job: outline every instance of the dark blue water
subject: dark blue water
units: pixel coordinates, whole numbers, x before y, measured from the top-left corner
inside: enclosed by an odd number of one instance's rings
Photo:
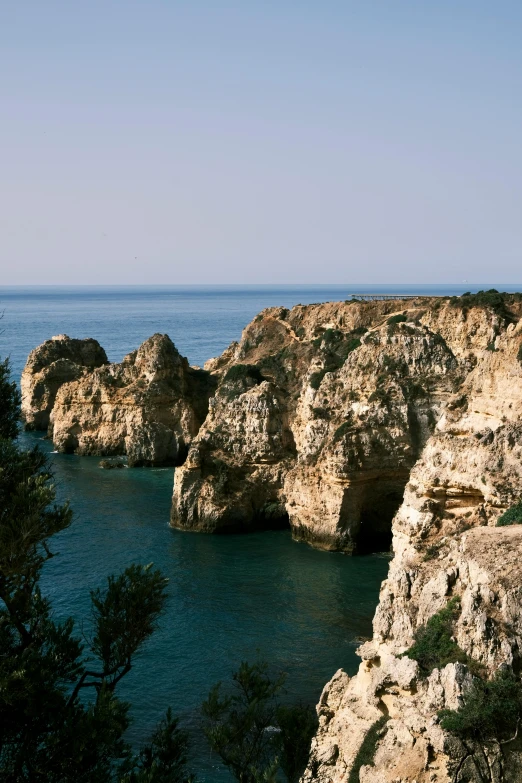
[[[100,470],[97,458],[53,455],[59,499],[70,499],[76,516],[72,526],[54,539],[54,550],[60,554],[46,565],[43,582],[59,616],[73,615],[89,631],[89,590],[102,585],[108,573],[118,572],[132,562],[154,562],[170,578],[170,599],[160,627],[123,683],[121,695],[132,702],[134,722],[130,739],[138,742],[147,735],[169,704],[191,733],[194,766],[202,780],[212,783],[230,779],[215,757],[210,756],[201,732],[199,707],[214,682],[227,679],[243,658],[253,660],[258,653],[275,669],[287,671],[287,699],[316,703],[324,684],[340,666],[353,673],[358,663],[354,652],[359,638],[369,635],[380,583],[386,574],[388,560],[379,556],[352,558],[321,552],[292,541],[288,532],[269,532],[244,536],[209,536],[176,532],[168,527],[173,476],[171,469]],[[267,306],[345,299],[354,289],[347,287],[164,288],[0,289],[0,307],[4,312],[0,342],[0,357],[10,353],[14,373],[18,377],[30,349],[52,335],[64,332],[75,337],[93,336],[99,340],[112,360],[118,360],[154,332],[167,332],[191,362],[199,364],[220,353],[258,311]],[[463,288],[409,288],[422,293],[462,293]],[[38,441],[48,452],[53,448],[37,434],[23,434],[24,442]]]

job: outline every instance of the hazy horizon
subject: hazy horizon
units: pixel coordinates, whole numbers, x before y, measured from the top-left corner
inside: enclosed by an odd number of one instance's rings
[[[241,3],[93,0],[88,5],[58,1],[19,0],[2,8],[0,34],[1,92],[5,118],[0,128],[3,186],[0,198],[2,284],[195,285],[346,284],[467,284],[473,288],[492,278],[513,286],[522,266],[522,152],[520,144],[522,77],[522,4],[504,1],[420,4],[407,0],[366,4],[336,0],[268,3],[257,0]]]

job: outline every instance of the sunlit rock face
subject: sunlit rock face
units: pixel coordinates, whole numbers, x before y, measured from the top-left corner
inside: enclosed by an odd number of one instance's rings
[[[438,710],[459,708],[473,680],[469,665],[454,662],[425,676],[415,661],[401,655],[411,646],[415,631],[456,596],[461,602],[453,627],[454,640],[474,662],[473,673],[478,669],[483,677],[490,677],[502,666],[520,674],[522,661],[522,523],[507,527],[496,527],[500,515],[522,498],[522,327],[516,307],[507,319],[497,322],[485,348],[474,347],[470,370],[441,409],[438,421],[410,474],[402,502],[392,522],[393,556],[387,580],[383,583],[374,622],[374,638],[359,649],[362,660],[358,674],[351,678],[340,670],[326,686],[318,707],[320,726],[312,746],[309,766],[303,781],[346,782],[365,738],[383,715],[388,718],[374,737],[373,764],[360,767],[360,783],[502,783],[522,781],[522,745],[518,737],[504,744],[491,743],[484,749],[472,743],[466,746],[439,726]],[[462,358],[471,348],[467,331],[454,329],[453,355]],[[468,331],[479,336],[477,312],[467,313]]]
[[[55,403],[56,395],[60,387],[65,383],[76,380],[86,373],[107,363],[106,353],[96,340],[89,338],[83,340],[70,338],[66,335],[58,335],[40,345],[30,353],[21,377],[22,415],[26,429],[47,430],[51,412]]]
[[[197,432],[208,411],[208,400],[216,385],[209,373],[190,367],[186,359],[181,356],[168,336],[157,334],[147,340],[119,364],[104,363],[99,366],[84,367],[72,380],[64,376],[54,393],[54,401],[49,417],[49,434],[58,451],[82,454],[109,455],[127,455],[129,465],[177,464],[185,458],[189,444]],[[26,420],[32,415],[29,398],[26,407]],[[23,376],[29,377],[31,366],[31,356]],[[46,343],[30,355],[40,352]]]
[[[205,366],[219,381],[207,418],[191,446],[187,461],[176,471],[171,524],[181,528],[216,532],[278,523],[289,524],[295,537],[317,547],[351,553],[390,548],[391,521],[401,502],[410,473],[447,406],[458,411],[459,390],[475,367],[497,355],[491,348],[516,320],[520,303],[514,300],[508,320],[488,305],[463,308],[448,300],[421,298],[406,302],[348,302],[266,309],[247,326],[239,343],[232,344],[222,355]]]

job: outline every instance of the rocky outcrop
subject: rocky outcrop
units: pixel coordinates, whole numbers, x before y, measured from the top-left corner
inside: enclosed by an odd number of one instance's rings
[[[45,342],[30,353],[21,378],[22,416],[27,430],[47,430],[50,416],[58,390],[63,384],[80,378],[84,373],[108,363],[106,353],[96,340],[89,338],[83,340],[70,338],[66,335],[58,335]]]
[[[383,583],[375,619],[373,639],[358,650],[363,662],[354,678],[340,670],[325,688],[318,707],[320,726],[312,748],[310,763],[304,781],[345,782],[358,766],[358,755],[364,740],[373,732],[373,763],[360,766],[357,779],[362,783],[515,783],[522,779],[522,743],[514,727],[513,737],[502,743],[463,743],[441,727],[437,714],[440,709],[456,709],[461,705],[474,676],[490,677],[502,666],[519,673],[522,667],[522,525],[496,527],[498,517],[522,497],[522,326],[514,312],[512,322],[504,325],[481,353],[475,348],[476,363],[455,393],[445,405],[435,429],[411,473],[401,505],[393,521],[393,557],[387,580]],[[460,598],[460,607],[453,625],[453,637],[472,663],[450,663],[427,674],[421,671],[417,662],[403,655],[413,643],[415,632],[454,597]]]
[[[208,409],[208,400],[215,387],[214,379],[206,371],[190,367],[186,359],[181,356],[168,336],[155,334],[118,364],[105,363],[96,367],[85,367],[71,379],[64,376],[60,383],[56,373],[53,405],[49,418],[49,434],[57,450],[61,452],[109,456],[126,455],[130,466],[165,464],[177,464],[185,458],[190,441],[196,435]],[[35,366],[33,355],[45,354],[46,343],[31,354],[23,376],[29,380]],[[26,420],[33,416],[32,396],[26,402]]]
[[[501,298],[501,305],[426,298],[411,301],[331,303],[264,310],[244,331],[240,342],[232,344],[221,357],[208,362],[206,366],[220,381],[207,418],[189,450],[187,461],[176,471],[171,524],[181,528],[211,531],[247,529],[259,524],[288,523],[295,537],[323,548],[350,552],[388,548],[391,540],[391,521],[401,502],[408,477],[448,402],[458,411],[458,390],[475,366],[497,353],[492,348],[518,318],[519,300]]]

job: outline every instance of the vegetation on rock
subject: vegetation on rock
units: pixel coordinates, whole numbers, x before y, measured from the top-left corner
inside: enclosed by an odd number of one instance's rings
[[[469,658],[453,639],[453,625],[460,612],[460,600],[457,596],[449,601],[448,605],[428,619],[426,624],[417,629],[414,635],[414,644],[403,654],[418,662],[421,671],[424,675],[428,675],[436,668],[441,669],[449,663],[459,662],[469,664]]]
[[[406,322],[408,319],[406,315],[402,314],[397,314],[392,316],[387,319],[387,324],[392,325]]]
[[[505,513],[500,516],[497,522],[497,526],[509,526],[515,524],[522,524],[522,500],[520,500],[506,511]]]
[[[353,763],[348,779],[348,783],[359,783],[360,779],[360,771],[363,765],[368,765],[373,766],[375,753],[378,742],[383,733],[389,716],[383,714],[371,727],[367,733]]]
[[[450,297],[449,302],[451,306],[466,309],[474,307],[488,307],[494,311],[497,315],[504,319],[509,319],[510,315],[506,304],[522,300],[522,294],[511,294],[494,289],[490,289],[485,291],[482,290],[476,293],[467,292],[461,296],[456,296]]]
[[[487,753],[496,750],[502,771],[504,757],[504,748],[516,740],[522,716],[522,687],[520,681],[511,670],[505,667],[498,670],[493,678],[488,681],[475,677],[470,688],[464,695],[462,705],[456,710],[443,710],[438,713],[441,727],[460,739],[464,746],[465,754],[462,761],[471,756],[481,780],[505,780],[502,772],[499,777],[492,775],[491,763]]]

